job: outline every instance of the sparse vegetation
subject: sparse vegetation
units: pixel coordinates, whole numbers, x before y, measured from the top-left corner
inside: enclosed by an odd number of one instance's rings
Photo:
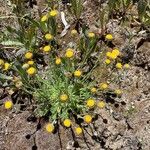
[[[123,30],[120,34],[125,34],[123,28],[127,30],[138,23],[138,30],[144,29],[144,33],[149,33],[150,15],[149,16],[150,8],[149,1],[119,0],[109,0],[105,3],[100,0],[98,9],[97,20],[93,31],[91,26],[84,21],[84,14],[86,1],[80,0],[72,0],[64,2],[56,0],[47,1],[42,5],[46,6],[44,10],[38,10],[34,15],[32,11],[29,11],[25,1],[11,0],[9,2],[12,12],[12,16],[6,16],[14,19],[15,26],[6,23],[2,28],[0,35],[0,83],[1,87],[10,91],[3,97],[4,108],[13,113],[25,111],[29,109],[31,114],[34,114],[39,120],[44,118],[44,128],[49,133],[59,132],[59,125],[74,132],[76,136],[83,136],[86,131],[85,125],[88,125],[89,130],[96,120],[97,116],[102,119],[105,124],[109,122],[99,114],[99,110],[104,110],[112,112],[121,105],[125,106],[127,102],[121,101],[122,97],[126,94],[126,87],[121,85],[125,78],[125,76],[132,67],[131,59],[129,59],[129,53],[126,54],[123,46],[117,44],[118,34],[115,34],[113,27],[109,27],[109,23],[117,20],[119,26],[117,32]],[[136,113],[135,109],[129,107],[120,113],[126,117],[130,117],[131,113]],[[130,35],[124,35],[120,38],[129,37],[124,43],[129,46],[135,34],[131,33]],[[0,20],[5,21],[4,16],[0,16]],[[11,98],[17,93],[19,98]],[[61,6],[65,4],[64,8]],[[114,102],[114,108],[112,105]]]

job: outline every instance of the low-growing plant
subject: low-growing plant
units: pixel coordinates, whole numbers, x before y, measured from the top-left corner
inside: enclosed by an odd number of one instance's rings
[[[122,18],[120,19],[123,23],[124,22],[131,20],[129,18],[133,16],[129,13],[128,15],[127,12],[131,9],[132,9],[133,6],[137,6],[132,11],[137,11],[138,13],[138,18],[141,23],[141,25],[145,27],[149,26],[150,20],[150,13],[149,15],[150,8],[150,4],[148,0],[140,0],[136,1],[132,0],[110,0],[108,1],[108,5],[109,9],[108,10],[110,18],[119,18],[117,19]]]
[[[119,83],[120,77],[113,73],[114,71],[119,73],[130,67],[129,64],[123,64],[121,60],[121,52],[117,47],[107,50],[107,46],[104,44],[99,44],[99,39],[97,35],[87,29],[79,31],[79,33],[74,29],[70,32],[69,37],[71,41],[70,43],[61,37],[57,30],[59,22],[57,18],[59,13],[55,8],[50,8],[48,12],[39,19],[34,19],[27,16],[28,25],[26,30],[19,29],[19,32],[9,27],[11,33],[15,33],[15,38],[17,39],[21,39],[20,42],[24,44],[25,51],[22,56],[17,56],[16,60],[10,63],[0,58],[1,73],[7,75],[4,80],[12,81],[13,88],[20,89],[20,88],[32,95],[34,103],[36,107],[34,111],[36,115],[40,117],[47,116],[50,123],[47,124],[46,129],[49,132],[53,132],[56,122],[60,121],[66,127],[70,127],[78,118],[82,119],[88,124],[92,122],[92,118],[94,118],[94,111],[96,107],[105,108],[105,95],[108,93],[113,93],[119,97],[123,92],[119,89],[113,89],[110,87],[110,83],[115,81]],[[93,77],[93,71],[98,67],[100,68],[101,79],[97,82]],[[106,34],[104,40],[107,42],[113,41],[113,34]],[[11,109],[12,103],[7,101],[5,109]],[[79,19],[81,11],[74,10],[75,16]],[[44,58],[42,64],[38,62],[39,58],[39,54]],[[78,128],[76,133],[82,133],[82,129]],[[78,6],[71,6],[75,9]],[[32,29],[30,33],[27,29]],[[13,75],[8,73],[13,71]],[[36,36],[39,32],[40,37]],[[32,42],[35,38],[39,39]]]
[[[150,2],[146,0],[142,0],[144,1],[138,1],[137,5],[138,3],[138,12],[139,18],[143,26],[149,26],[150,22]]]
[[[83,0],[70,0],[71,5],[72,15],[73,13],[78,21],[80,19],[83,8]]]
[[[129,7],[130,5],[131,7],[132,2],[133,4],[132,0],[109,0],[108,3],[110,15],[112,15],[118,11],[123,14],[125,15]]]

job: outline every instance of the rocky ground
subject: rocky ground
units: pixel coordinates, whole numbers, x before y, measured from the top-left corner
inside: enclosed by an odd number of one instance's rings
[[[31,113],[27,111],[20,113],[16,114],[12,114],[6,111],[1,107],[1,113],[0,118],[1,124],[0,145],[2,150],[28,150],[32,149],[47,150],[66,149],[70,150],[77,149],[82,150],[91,149],[98,150],[102,149],[123,150],[149,150],[150,145],[149,141],[150,135],[150,107],[149,78],[150,74],[142,68],[133,66],[131,70],[127,73],[123,84],[122,86],[126,87],[127,92],[121,98],[118,103],[120,105],[112,104],[108,104],[105,110],[97,110],[97,112],[100,116],[91,126],[91,128],[85,128],[86,130],[83,136],[77,137],[75,138],[71,129],[67,130],[60,126],[59,133],[52,134],[48,134],[42,127],[43,123],[31,117]]]
[[[126,51],[130,50],[132,56],[130,59],[131,64],[131,68],[126,72],[125,72],[120,86],[125,89],[123,94],[121,98],[114,101],[108,101],[106,109],[101,109],[97,110],[98,117],[94,119],[96,120],[91,124],[90,128],[85,126],[85,131],[83,136],[75,137],[71,129],[65,129],[61,126],[59,126],[59,131],[53,134],[49,134],[43,129],[44,121],[38,119],[31,115],[31,112],[27,111],[17,113],[12,113],[9,111],[4,110],[3,106],[0,106],[0,150],[60,150],[58,149],[67,150],[112,150],[150,150],[150,141],[149,143],[150,135],[150,56],[150,41],[145,40],[148,35],[143,31],[138,32],[136,28],[128,29],[129,32],[135,33],[135,39],[134,37],[128,46],[128,37],[122,36],[123,35],[127,35],[126,31],[116,23],[116,20],[112,20],[108,23],[107,28],[108,30],[115,35],[115,40],[114,42],[116,46],[121,47],[122,52],[126,54]],[[92,8],[96,6],[94,2],[90,1],[85,2],[85,6],[89,6],[85,11],[82,17],[85,17],[84,14],[90,14],[90,16],[85,16],[91,26],[92,29],[98,31],[98,29],[91,23],[93,18],[96,17],[96,12],[92,12]],[[116,27],[112,28],[112,23]],[[90,2],[91,5],[87,4]]]

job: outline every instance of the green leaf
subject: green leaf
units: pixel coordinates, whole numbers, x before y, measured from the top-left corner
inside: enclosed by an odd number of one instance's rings
[[[40,23],[37,21],[27,16],[26,15],[26,19],[27,19],[36,27],[40,28]]]
[[[127,7],[131,4],[131,0],[124,0],[125,6]]]
[[[147,4],[145,0],[140,1],[142,0],[140,0],[138,3],[138,13],[141,19],[143,17],[146,12]]]
[[[24,84],[28,85],[29,84],[28,79],[28,77],[26,71],[24,70],[19,62],[16,62],[14,69],[16,70],[21,77],[22,80]]]
[[[11,80],[13,77],[5,75],[5,74],[0,73],[0,79],[5,80]]]
[[[41,30],[45,32],[45,33],[48,32],[47,24],[44,22],[40,22]]]
[[[16,29],[9,26],[6,27],[6,28],[8,32],[12,33],[16,33],[17,35],[17,30]]]
[[[8,41],[4,41],[0,43],[1,44],[5,46],[22,46],[24,45],[20,42],[16,41],[6,40]]]
[[[108,5],[111,11],[112,10],[113,10],[117,8],[117,4],[118,5],[120,0],[110,0],[108,1]]]
[[[77,17],[79,20],[82,12],[83,7],[83,3],[82,0],[78,0],[77,9]]]
[[[78,20],[79,20],[83,9],[83,0],[71,0],[72,11]]]

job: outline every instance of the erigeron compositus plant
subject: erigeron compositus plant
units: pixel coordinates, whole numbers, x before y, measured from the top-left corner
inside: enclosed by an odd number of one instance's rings
[[[50,133],[54,131],[56,123],[60,122],[63,126],[67,128],[75,126],[75,119],[81,118],[87,125],[91,123],[95,115],[94,111],[96,107],[102,109],[106,107],[105,99],[98,98],[98,96],[102,96],[108,92],[112,92],[118,95],[122,94],[122,89],[111,89],[110,84],[112,76],[114,70],[121,71],[130,67],[129,64],[123,64],[121,61],[121,53],[118,48],[114,48],[107,50],[107,47],[102,47],[99,43],[99,38],[97,34],[87,29],[78,33],[76,29],[71,30],[69,37],[72,44],[63,42],[62,37],[58,31],[59,19],[59,12],[57,8],[51,7],[48,12],[44,14],[39,19],[28,18],[29,24],[28,29],[33,29],[33,34],[24,30],[19,30],[20,34],[16,34],[16,39],[19,39],[25,50],[23,56],[25,57],[18,56],[16,60],[11,65],[0,58],[0,65],[3,69],[3,72],[7,70],[12,69],[20,79],[17,85],[13,85],[17,88],[21,88],[33,96],[33,100],[35,104],[34,114],[39,117],[47,116],[49,120],[45,127],[46,131]],[[77,19],[80,19],[82,7],[81,4],[81,0],[77,1],[71,1],[72,6],[72,10]],[[104,70],[100,72],[106,76],[102,81],[97,82],[92,76],[94,69],[98,66]],[[109,42],[114,40],[114,36],[110,33],[105,35],[105,40]],[[5,108],[9,110],[13,105],[10,100],[5,103]],[[75,131],[77,135],[82,134],[83,130],[81,127],[77,127]],[[39,54],[44,59],[42,64],[37,62],[40,59]],[[40,32],[40,39],[36,34]],[[15,34],[19,32],[14,29]]]

